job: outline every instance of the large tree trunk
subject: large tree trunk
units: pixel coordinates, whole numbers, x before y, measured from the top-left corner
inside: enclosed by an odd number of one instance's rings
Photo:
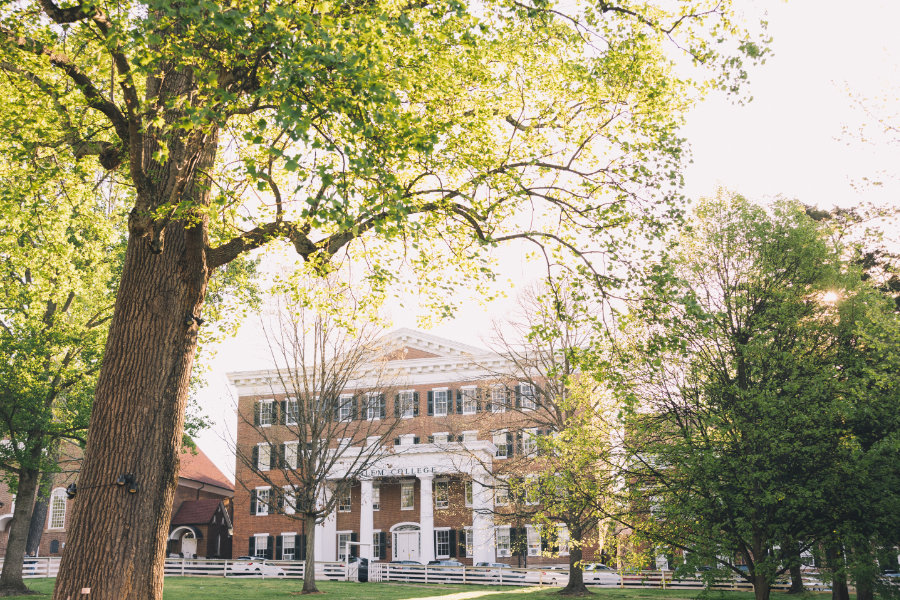
[[[798,594],[804,591],[801,568],[800,548],[799,543],[789,539],[782,542],[782,550],[783,562],[789,566],[789,571],[791,579],[791,585],[788,591],[789,594]]]
[[[306,549],[304,569],[304,577],[302,593],[306,594],[313,593],[318,593],[315,581],[315,535],[316,513],[306,513],[304,518],[305,528]]]
[[[162,596],[164,555],[177,476],[189,379],[197,341],[197,324],[189,317],[200,314],[208,279],[204,253],[204,225],[187,229],[178,221],[166,226],[164,252],[153,254],[145,238],[130,238],[101,373],[97,385],[83,464],[78,481],[78,493],[54,596],[58,600],[81,597],[82,590],[89,587],[91,600],[159,600]],[[132,473],[139,489],[134,494],[115,484],[118,476]]]
[[[19,472],[16,501],[12,520],[9,527],[9,533],[2,571],[0,575],[0,596],[26,594],[30,592],[24,583],[22,576],[26,542],[31,516],[40,476],[40,471],[36,469],[24,469]]]
[[[752,578],[753,580],[754,592],[755,600],[769,600],[771,590],[769,578],[766,574],[754,574]]]
[[[584,583],[582,564],[583,556],[583,547],[582,543],[584,535],[583,531],[577,527],[570,527],[569,566],[569,576],[567,585],[559,593],[562,595],[581,596],[590,594]]]
[[[51,489],[55,474],[49,467],[41,475],[35,503],[30,521],[25,551],[26,555],[37,556],[47,518]],[[53,441],[51,447],[52,463],[56,463],[58,458],[59,441]]]
[[[827,566],[832,573],[833,578],[832,585],[832,600],[849,600],[849,593],[846,576],[846,571],[843,559],[843,554],[839,544],[833,542],[827,544],[825,552],[826,562]]]

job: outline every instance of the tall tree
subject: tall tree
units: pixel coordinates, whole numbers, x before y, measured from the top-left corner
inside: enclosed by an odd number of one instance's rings
[[[827,504],[827,491],[838,483],[834,467],[842,453],[843,416],[840,404],[834,401],[840,367],[836,358],[836,322],[829,292],[842,283],[840,256],[799,206],[781,202],[769,213],[738,196],[724,193],[699,205],[690,231],[683,234],[666,262],[650,270],[651,290],[632,316],[639,317],[638,339],[626,362],[634,405],[624,442],[628,460],[623,476],[628,485],[627,505],[634,513],[627,523],[651,543],[683,549],[700,558],[717,561],[752,583],[758,600],[767,600],[773,579],[790,565],[780,548],[787,539],[811,545]]]
[[[44,147],[64,144],[75,157],[96,156],[105,169],[116,169],[134,194],[129,210],[128,245],[94,406],[79,493],[54,597],[64,599],[89,586],[95,596],[125,598],[160,598],[166,533],[175,486],[179,440],[205,293],[212,275],[240,255],[280,239],[323,270],[335,254],[373,239],[407,242],[405,258],[421,268],[438,252],[457,261],[485,257],[483,250],[505,241],[521,240],[585,259],[604,253],[614,255],[626,239],[620,228],[658,233],[656,198],[675,199],[684,145],[676,130],[690,98],[710,80],[731,88],[746,76],[740,57],[761,55],[760,46],[742,38],[726,0],[579,4],[486,2],[473,9],[458,1],[341,3],[324,8],[313,3],[233,1],[227,5],[196,1],[56,4],[53,0],[30,0],[7,7],[0,25],[0,66],[15,83],[22,106],[41,110],[49,124],[38,127],[16,107],[3,114],[8,128],[28,143]],[[696,82],[674,74],[672,52],[684,52],[707,69]],[[134,473],[142,490],[121,502],[105,487],[123,473]],[[381,265],[373,272],[385,282],[396,272]],[[105,550],[109,538],[120,540],[117,554]],[[459,272],[479,275],[488,267],[480,265]]]
[[[0,474],[17,496],[0,579],[0,595],[27,592],[22,579],[22,568],[32,511],[42,471],[54,472],[60,440],[83,441],[112,307],[115,268],[121,245],[117,245],[112,221],[97,204],[90,175],[68,164],[32,155],[4,161],[0,178],[0,212],[4,217],[0,232],[0,351],[0,434]],[[7,145],[6,158],[14,153]]]

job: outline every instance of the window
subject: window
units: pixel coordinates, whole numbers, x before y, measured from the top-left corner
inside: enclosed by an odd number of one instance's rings
[[[520,406],[522,410],[534,410],[536,407],[534,388],[530,383],[521,383],[519,387],[520,389]]]
[[[525,504],[532,505],[538,504],[538,493],[539,491],[537,477],[533,475],[529,475],[525,477],[524,486],[524,494]]]
[[[376,511],[380,509],[380,485],[373,485],[372,492],[372,509]]]
[[[352,510],[351,499],[351,490],[348,489],[341,495],[338,501],[338,512],[349,512]]]
[[[400,393],[400,413],[402,418],[411,418],[415,416],[415,412],[414,391],[405,391]]]
[[[477,410],[477,396],[475,388],[465,388],[461,390],[462,406],[462,410],[463,414],[475,414]]]
[[[470,480],[465,482],[465,506],[469,507],[473,506],[474,502],[473,481]]]
[[[257,455],[257,469],[260,471],[266,471],[270,470],[271,460],[271,446],[265,443],[261,443],[257,445],[258,450]]]
[[[509,450],[507,442],[507,432],[505,431],[494,432],[493,438],[493,442],[497,449],[495,455],[496,458],[506,458],[509,454]]]
[[[448,432],[442,432],[440,433],[436,433],[432,436],[433,443],[440,444],[445,444],[449,441]]]
[[[338,560],[343,561],[347,560],[347,543],[351,541],[352,536],[352,532],[343,532],[338,534]]]
[[[297,399],[287,399],[285,402],[285,413],[284,417],[286,425],[297,425],[299,421],[299,405]]]
[[[350,421],[353,417],[353,397],[350,395],[341,395],[339,399],[339,419],[342,421]]]
[[[414,481],[401,481],[401,510],[414,510],[415,505],[414,486]]]
[[[525,456],[532,456],[536,454],[537,450],[537,440],[538,430],[535,428],[522,430],[522,451]]]
[[[434,411],[434,416],[445,416],[448,414],[449,400],[449,390],[441,390],[439,391],[433,391]]]
[[[282,533],[282,560],[295,560],[295,546],[296,534],[292,533]]]
[[[504,479],[497,479],[495,482],[495,504],[498,506],[506,506],[509,502],[509,485]]]
[[[65,527],[66,505],[66,493],[64,489],[58,488],[52,492],[49,511],[49,529],[62,529]]]
[[[255,543],[254,556],[261,558],[267,558],[268,548],[268,534],[257,534],[253,537],[255,538]]]
[[[261,426],[269,426],[273,424],[274,420],[274,404],[273,400],[261,400],[258,404],[258,424]]]
[[[478,431],[464,431],[462,434],[462,441],[465,443],[469,443],[476,442],[478,438]]]
[[[384,418],[384,394],[377,392],[366,392],[366,418],[371,421]]]
[[[505,387],[494,387],[491,391],[491,404],[492,412],[496,413],[505,412],[507,405],[507,391]]]
[[[449,558],[450,552],[450,529],[440,529],[435,531],[435,552],[436,558]]]
[[[557,538],[558,552],[560,556],[569,555],[569,532],[565,524],[558,524],[557,531]]]
[[[528,556],[541,556],[541,543],[540,526],[533,526],[530,525],[526,526],[527,546]]]
[[[264,487],[262,488],[256,488],[256,515],[260,516],[269,514],[270,488],[268,487]]]
[[[470,558],[474,556],[474,538],[473,531],[470,527],[464,530],[465,540],[465,547],[466,557]]]
[[[285,468],[292,469],[296,469],[298,462],[298,442],[284,442],[284,462]]]
[[[296,508],[296,489],[292,486],[284,486],[283,491],[284,497],[283,508],[284,514],[295,514]]]
[[[496,539],[497,557],[507,557],[511,556],[511,548],[510,531],[509,527],[500,527],[496,529],[495,535]]]
[[[435,489],[434,494],[435,508],[440,509],[445,509],[449,507],[449,480],[445,479],[435,480]]]

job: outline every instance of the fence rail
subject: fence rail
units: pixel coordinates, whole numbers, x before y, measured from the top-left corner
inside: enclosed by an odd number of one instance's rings
[[[568,581],[568,570],[561,568],[517,568],[428,566],[371,562],[368,566],[368,581],[431,584],[480,584],[514,586],[565,586]],[[164,572],[166,576],[187,576],[303,579],[305,564],[301,561],[263,561],[166,558]],[[633,572],[584,572],[585,585],[601,587],[677,589],[702,589],[708,585],[699,578],[675,578],[672,571],[648,571]],[[357,566],[339,562],[316,562],[316,580],[357,580]],[[23,578],[54,577],[59,573],[60,557],[26,558],[23,567]],[[707,586],[712,589],[752,591],[752,584],[736,577],[728,577],[715,580]],[[816,590],[828,590],[813,574],[804,579],[806,588]],[[772,585],[772,590],[786,590],[791,582],[782,579]]]

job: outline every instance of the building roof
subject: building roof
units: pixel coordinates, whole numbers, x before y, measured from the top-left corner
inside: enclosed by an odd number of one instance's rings
[[[221,501],[218,499],[184,500],[170,523],[172,526],[179,525],[204,525],[209,523],[212,519]]]
[[[213,485],[233,491],[234,486],[227,478],[198,447],[194,449],[186,448],[182,449],[179,477],[199,482]]]

